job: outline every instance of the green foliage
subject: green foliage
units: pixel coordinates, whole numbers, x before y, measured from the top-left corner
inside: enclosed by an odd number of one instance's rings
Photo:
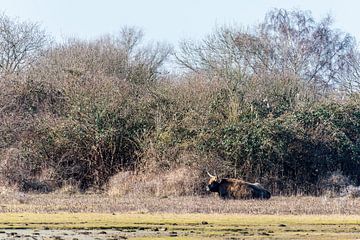
[[[229,169],[232,175],[237,174],[248,179],[267,181],[272,185],[276,184],[279,191],[298,191],[312,193],[322,191],[316,187],[318,182],[328,174],[337,170],[357,181],[359,175],[357,170],[360,166],[359,157],[359,146],[360,128],[359,107],[350,103],[344,104],[330,103],[332,104],[319,104],[290,113],[282,115],[277,118],[270,117],[264,118],[255,118],[249,121],[240,121],[223,125],[209,130],[209,138],[203,140],[201,146],[208,151],[216,152],[223,161],[228,161],[233,168]]]

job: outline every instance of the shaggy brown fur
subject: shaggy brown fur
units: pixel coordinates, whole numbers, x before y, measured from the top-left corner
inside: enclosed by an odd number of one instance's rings
[[[263,187],[258,183],[250,183],[239,179],[229,178],[220,179],[216,176],[212,176],[209,182],[208,186],[208,190],[212,192],[218,192],[219,196],[225,199],[233,198],[234,199],[269,199],[271,196],[270,192]]]

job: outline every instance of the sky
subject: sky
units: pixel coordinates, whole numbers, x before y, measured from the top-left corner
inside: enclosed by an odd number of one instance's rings
[[[332,15],[335,20],[334,26],[356,37],[358,42],[360,38],[360,16],[359,12],[360,6],[360,1],[355,0],[235,0],[0,0],[0,12],[12,17],[16,17],[20,20],[38,22],[51,35],[59,42],[71,37],[76,37],[90,40],[105,34],[115,34],[124,26],[133,26],[141,28],[145,34],[147,40],[166,42],[175,45],[182,39],[200,39],[211,32],[216,26],[233,24],[241,26],[252,26],[262,21],[269,10],[276,8],[310,10],[316,19],[320,19],[328,14]]]

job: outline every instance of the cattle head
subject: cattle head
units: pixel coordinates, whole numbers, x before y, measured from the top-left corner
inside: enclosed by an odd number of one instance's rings
[[[215,176],[210,174],[208,171],[207,173],[210,177],[210,179],[208,183],[207,190],[208,191],[214,192],[218,192],[219,191],[220,181],[219,177],[216,174]]]

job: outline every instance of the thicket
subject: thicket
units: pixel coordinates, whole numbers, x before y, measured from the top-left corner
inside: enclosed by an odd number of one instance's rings
[[[15,21],[3,15],[1,20],[0,39],[1,52],[0,59],[1,79],[0,111],[0,173],[3,184],[16,186],[21,190],[49,191],[69,185],[83,191],[90,189],[104,189],[110,182],[120,189],[136,181],[149,184],[152,179],[157,179],[156,191],[164,195],[167,183],[171,194],[200,194],[206,182],[206,169],[223,176],[240,177],[250,181],[259,181],[274,193],[291,194],[320,194],[324,192],[324,181],[335,173],[342,173],[352,184],[360,184],[360,98],[358,92],[359,54],[353,37],[332,28],[331,17],[316,22],[308,12],[280,10],[269,11],[262,24],[250,30],[225,26],[216,29],[201,42],[183,41],[176,53],[166,43],[147,44],[142,41],[142,32],[134,28],[123,28],[118,35],[106,36],[90,41],[72,39],[60,44],[49,43],[39,25]],[[172,56],[183,70],[180,74],[169,74],[165,65]],[[117,173],[119,181],[110,181]]]

